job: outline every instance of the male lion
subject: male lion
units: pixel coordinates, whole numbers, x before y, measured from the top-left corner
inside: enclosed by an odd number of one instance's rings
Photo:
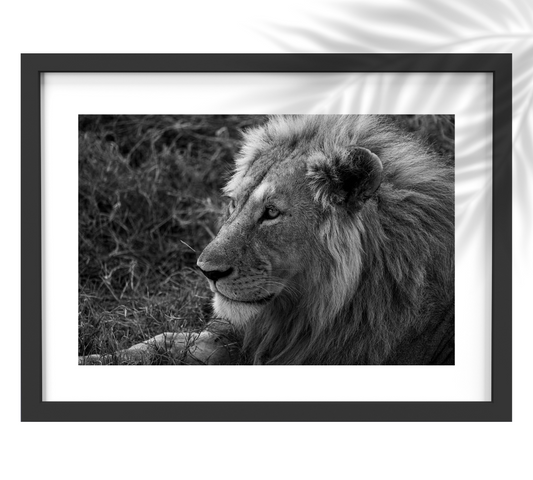
[[[125,355],[163,345],[189,363],[322,364],[454,364],[454,168],[418,138],[401,130],[386,116],[327,116],[275,116],[266,125],[247,131],[233,177],[223,190],[230,200],[223,225],[215,239],[204,249],[197,262],[213,291],[215,316],[223,321],[213,322],[213,328],[199,334],[164,334],[121,353]]]

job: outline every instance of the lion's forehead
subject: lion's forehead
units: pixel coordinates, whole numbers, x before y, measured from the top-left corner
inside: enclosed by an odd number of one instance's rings
[[[305,159],[300,156],[294,155],[288,155],[273,161],[267,156],[264,158],[260,156],[254,160],[242,174],[233,180],[234,185],[231,194],[236,197],[245,197],[245,199],[251,198],[257,201],[262,201],[270,195],[283,193],[288,197],[293,190],[292,187],[301,182],[305,179],[305,174],[306,164]]]
[[[261,202],[270,195],[273,195],[276,191],[276,187],[275,183],[271,180],[263,180],[253,191],[251,195],[252,199],[257,202]]]

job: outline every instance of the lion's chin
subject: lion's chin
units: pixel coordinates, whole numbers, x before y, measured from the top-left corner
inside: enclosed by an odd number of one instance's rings
[[[233,325],[239,328],[245,327],[249,321],[261,311],[264,306],[265,305],[260,303],[242,302],[231,300],[219,293],[215,293],[213,303],[215,316],[227,320]]]

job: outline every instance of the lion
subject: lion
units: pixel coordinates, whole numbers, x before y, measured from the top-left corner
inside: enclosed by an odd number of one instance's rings
[[[154,345],[168,344],[189,363],[245,363],[269,365],[319,364],[323,365],[454,364],[454,168],[421,139],[401,129],[387,116],[371,115],[272,116],[266,124],[247,131],[231,178],[223,190],[229,201],[220,231],[198,257],[197,266],[207,279],[213,295],[214,327],[199,334],[183,333],[165,334],[121,353],[126,357],[135,351],[145,353]]]

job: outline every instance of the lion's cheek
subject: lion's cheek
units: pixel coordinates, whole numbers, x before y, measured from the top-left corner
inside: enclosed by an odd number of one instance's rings
[[[300,272],[303,267],[305,260],[310,253],[307,235],[292,235],[291,230],[292,226],[288,225],[285,232],[275,238],[264,238],[258,250],[262,258],[266,259],[266,263],[270,266],[270,275],[275,278],[281,280],[288,280]]]

